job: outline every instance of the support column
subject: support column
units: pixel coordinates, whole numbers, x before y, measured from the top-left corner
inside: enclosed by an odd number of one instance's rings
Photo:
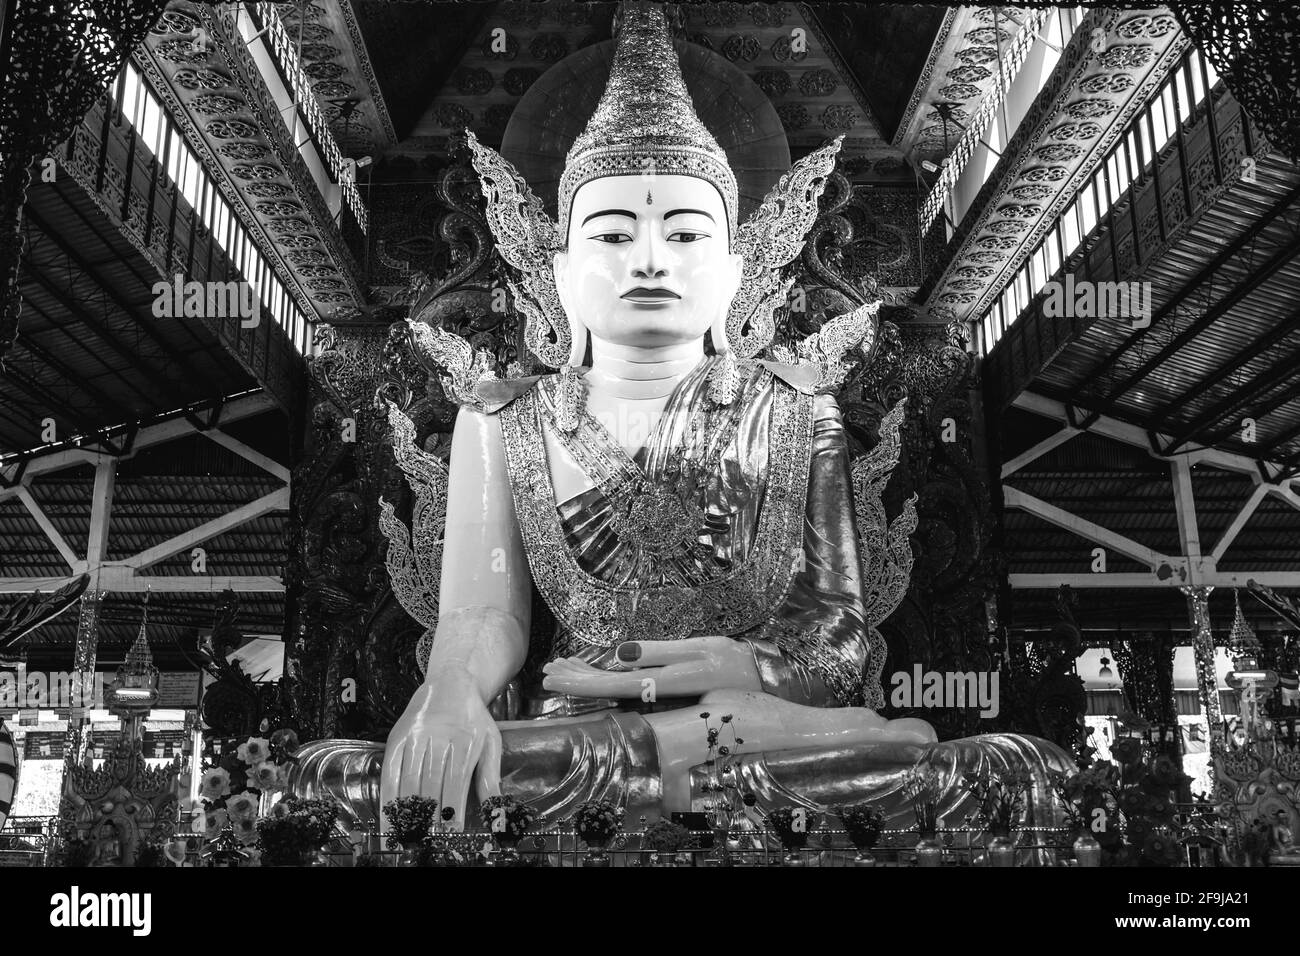
[[[1220,705],[1215,662],[1215,647],[1208,607],[1208,597],[1213,587],[1184,587],[1183,591],[1187,598],[1192,640],[1199,692],[1208,723],[1211,752],[1220,751],[1224,746],[1223,720]],[[1211,774],[1215,777],[1212,761]]]
[[[87,741],[83,726],[87,707],[78,705],[86,703],[93,687],[97,654],[97,626],[105,592],[100,590],[86,590],[80,599],[79,614],[73,670],[73,694],[64,743],[64,759],[65,777],[69,768],[79,764],[85,751]]]

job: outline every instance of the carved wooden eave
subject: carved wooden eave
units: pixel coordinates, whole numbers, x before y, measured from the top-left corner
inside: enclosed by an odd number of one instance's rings
[[[1000,48],[1005,54],[1030,11],[1024,9],[981,7],[953,7],[948,10],[893,139],[893,145],[907,155],[915,149],[917,159],[929,159],[937,163],[961,138],[966,124],[998,81]],[[954,104],[954,111],[947,125],[947,141],[945,149],[944,122],[934,106],[939,103]]]
[[[319,0],[315,3],[282,6],[280,15],[290,39],[297,49],[332,132],[343,151],[353,155],[369,154],[377,157],[397,142],[396,132],[371,62],[351,0]]]
[[[1170,13],[1160,10],[1093,10],[1088,14],[1067,45],[1057,65],[921,289],[927,309],[956,321],[967,322],[981,317],[1075,197],[1138,112],[1147,104],[1190,43]],[[1104,30],[1105,45],[1097,43],[1096,29]]]
[[[365,298],[356,280],[357,266],[319,188],[290,135],[271,94],[236,27],[235,5],[211,7],[174,2],[132,57],[152,85],[210,175],[306,316],[349,316]],[[194,52],[191,35],[198,25],[212,38],[205,52]]]

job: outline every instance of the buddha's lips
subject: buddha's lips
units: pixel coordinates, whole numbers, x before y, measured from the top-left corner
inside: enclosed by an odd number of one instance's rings
[[[680,299],[679,295],[668,289],[637,287],[621,295],[622,299],[634,302],[661,302]]]

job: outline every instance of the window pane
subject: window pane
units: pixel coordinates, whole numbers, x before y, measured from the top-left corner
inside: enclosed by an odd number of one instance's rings
[[[1166,145],[1170,137],[1170,133],[1165,121],[1163,102],[1157,101],[1153,106],[1151,112],[1155,149],[1157,153]]]
[[[199,208],[199,170],[197,161],[191,152],[186,148],[185,159],[186,165],[184,190],[192,208]]]
[[[230,238],[229,234],[230,210],[224,199],[217,197],[218,204],[215,214],[217,225],[217,231],[218,243],[223,251],[228,251]]]
[[[1178,69],[1175,76],[1175,84],[1180,122],[1185,122],[1189,119],[1191,112],[1185,73],[1183,69]]]
[[[1218,83],[1219,77],[1212,63],[1206,57],[1204,64],[1210,86],[1212,87]]]
[[[161,130],[160,121],[160,112],[156,100],[150,95],[146,95],[144,106],[143,120],[141,132],[145,143],[157,157],[160,152],[158,145]]]
[[[123,72],[124,79],[121,106],[123,113],[132,125],[136,125],[136,106],[139,96],[139,82],[135,72],[128,63]]]
[[[172,183],[179,183],[179,164],[180,156],[178,136],[175,130],[168,129],[166,133],[165,161],[167,174]]]
[[[1147,144],[1144,140],[1145,117],[1143,115],[1130,131],[1128,137],[1129,152],[1133,163],[1133,178],[1137,178],[1145,168],[1147,160],[1145,148]]]
[[[1204,98],[1205,94],[1205,89],[1201,66],[1199,57],[1196,57],[1190,62],[1192,78],[1192,89],[1195,102],[1199,104]]]
[[[1048,279],[1055,275],[1060,266],[1059,249],[1059,233],[1054,229],[1045,242],[1046,262],[1045,273]]]
[[[1064,232],[1064,240],[1066,255],[1073,253],[1080,243],[1080,238],[1078,216],[1080,203],[1077,198],[1064,213],[1062,221]]]
[[[1094,178],[1087,183],[1080,195],[1079,208],[1081,219],[1081,229],[1083,237],[1087,236],[1092,230],[1096,223],[1095,205],[1096,201],[1095,195]]]

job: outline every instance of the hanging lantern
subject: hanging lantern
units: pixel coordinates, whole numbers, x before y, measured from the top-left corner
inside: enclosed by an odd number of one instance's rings
[[[18,780],[17,756],[12,735],[0,717],[0,829],[2,829],[11,809]]]

